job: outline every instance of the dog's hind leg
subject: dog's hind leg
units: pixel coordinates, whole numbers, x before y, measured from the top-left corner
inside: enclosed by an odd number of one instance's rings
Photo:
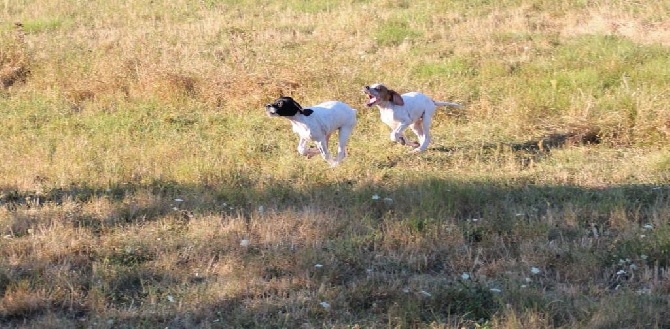
[[[338,144],[338,153],[335,161],[338,163],[343,160],[346,156],[346,149],[349,138],[353,130],[353,126],[344,126],[339,129]]]
[[[413,123],[411,127],[410,128],[416,135],[418,139],[418,142],[408,142],[408,145],[415,148],[420,146],[424,141],[426,137],[425,132],[423,128],[423,120],[416,121],[418,122]]]
[[[420,143],[418,147],[413,150],[413,152],[421,152],[426,150],[431,140],[429,132],[431,122],[432,118],[430,115],[424,115],[423,119],[413,125],[412,129],[419,137],[419,141]]]

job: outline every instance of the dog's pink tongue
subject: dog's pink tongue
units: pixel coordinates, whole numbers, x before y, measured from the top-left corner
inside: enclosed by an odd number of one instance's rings
[[[377,101],[376,97],[370,95],[369,98],[369,99],[366,105],[370,107],[371,106]]]

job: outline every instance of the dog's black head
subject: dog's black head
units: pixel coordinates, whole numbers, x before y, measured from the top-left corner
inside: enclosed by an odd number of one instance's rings
[[[302,114],[308,116],[314,112],[310,109],[303,109],[299,103],[298,103],[290,97],[286,96],[282,96],[274,101],[272,104],[268,104],[265,106],[266,112],[268,116],[282,116],[287,117],[294,116],[298,114]]]

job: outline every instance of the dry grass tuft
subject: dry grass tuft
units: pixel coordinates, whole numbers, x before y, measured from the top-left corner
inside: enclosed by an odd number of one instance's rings
[[[1,51],[0,52],[0,82],[5,89],[8,88],[17,83],[21,83],[25,82],[30,73],[28,56],[25,41],[25,35],[23,29],[23,25],[20,23],[16,23],[13,38],[7,38],[4,43]]]

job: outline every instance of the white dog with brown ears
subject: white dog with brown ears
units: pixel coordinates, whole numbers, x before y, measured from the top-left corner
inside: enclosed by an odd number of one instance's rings
[[[458,103],[435,101],[426,95],[418,92],[409,92],[401,95],[381,84],[377,83],[369,86],[365,86],[363,91],[366,93],[369,99],[366,105],[369,107],[375,105],[379,108],[382,122],[388,125],[392,130],[390,135],[390,139],[403,145],[408,145],[414,147],[413,152],[418,152],[425,151],[430,142],[430,136],[429,131],[432,118],[437,106],[442,106],[463,107]],[[409,142],[404,136],[404,130],[409,127],[417,135],[419,142]]]
[[[290,97],[282,96],[277,99],[271,104],[265,106],[266,114],[271,117],[277,116],[286,118],[291,122],[293,129],[299,136],[298,153],[309,158],[319,153],[332,167],[339,164],[346,156],[346,145],[356,123],[356,110],[343,102],[335,101],[328,101],[303,109],[301,105]],[[334,131],[339,131],[338,154],[334,160],[331,156],[328,147],[329,140]],[[307,145],[310,140],[315,142],[317,149],[309,148]]]

